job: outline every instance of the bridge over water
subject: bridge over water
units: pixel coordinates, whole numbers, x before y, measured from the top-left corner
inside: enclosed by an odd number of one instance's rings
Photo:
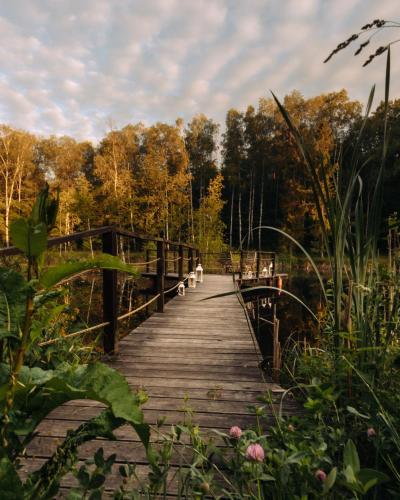
[[[166,430],[169,425],[182,422],[187,408],[194,412],[193,421],[207,434],[211,434],[213,429],[227,432],[233,424],[247,429],[255,424],[255,416],[248,407],[257,403],[259,397],[268,391],[279,394],[282,390],[279,386],[266,378],[261,368],[262,357],[247,312],[236,294],[204,301],[206,297],[234,290],[237,284],[230,275],[206,275],[204,281],[195,288],[187,288],[185,296],[176,296],[165,304],[159,297],[165,294],[164,279],[168,274],[165,264],[168,260],[165,254],[165,242],[159,240],[157,249],[156,290],[158,294],[158,310],[118,343],[115,331],[109,329],[108,334],[112,339],[104,340],[105,352],[108,346],[109,354],[106,358],[108,364],[121,372],[133,389],[145,389],[150,397],[143,407],[146,422],[155,427],[160,420],[166,418],[159,429]],[[28,447],[23,462],[22,474],[38,469],[53,453],[70,429],[75,429],[84,422],[99,414],[103,406],[99,403],[89,400],[75,400],[56,409],[38,426],[38,434]],[[116,465],[132,461],[137,464],[139,475],[147,470],[145,451],[133,429],[126,424],[115,431],[116,441],[99,439],[83,444],[79,450],[80,461],[92,457],[98,448],[103,447],[106,456],[116,452]],[[108,300],[115,304],[116,277],[113,271],[103,271],[103,286]],[[105,299],[105,317],[108,328],[115,322],[117,313]],[[107,235],[103,239],[103,250],[116,253],[117,241]],[[182,244],[179,248],[178,267],[176,276],[170,273],[170,277],[182,278],[184,257]],[[188,270],[195,265],[193,248],[189,247],[187,261],[189,265]],[[75,484],[74,478],[70,475],[64,478],[63,488],[68,488]],[[260,272],[260,261],[256,262],[256,278]],[[116,478],[112,475],[107,486],[112,487]],[[243,279],[242,264],[238,276]],[[285,407],[285,411],[291,411],[290,407]],[[158,439],[155,431],[153,439]]]

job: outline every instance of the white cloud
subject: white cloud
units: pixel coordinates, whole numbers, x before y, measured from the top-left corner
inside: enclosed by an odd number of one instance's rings
[[[383,88],[383,58],[365,69],[361,67],[363,59],[353,58],[351,50],[347,50],[325,65],[321,62],[333,47],[365,23],[377,17],[392,18],[398,13],[398,0],[387,0],[378,4],[373,0],[183,0],[19,0],[3,0],[0,4],[0,30],[2,34],[0,49],[0,121],[40,133],[69,134],[81,139],[101,138],[107,128],[107,120],[111,116],[119,127],[129,122],[142,121],[149,124],[157,120],[173,122],[178,115],[189,121],[194,113],[204,112],[220,122],[224,121],[226,110],[231,107],[245,108],[247,104],[254,104],[272,88],[281,96],[297,87],[306,96],[347,87],[352,97],[365,101],[371,84],[375,82]],[[392,95],[397,95],[400,88],[399,67],[394,56]]]

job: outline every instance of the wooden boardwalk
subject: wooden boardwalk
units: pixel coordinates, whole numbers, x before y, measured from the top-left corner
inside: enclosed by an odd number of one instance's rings
[[[163,417],[167,418],[164,425],[180,423],[183,418],[183,399],[188,396],[187,406],[195,412],[193,420],[206,432],[214,428],[226,431],[234,424],[246,428],[254,424],[254,418],[247,406],[257,402],[257,398],[268,389],[279,391],[279,386],[266,382],[258,366],[261,357],[248,326],[245,314],[235,295],[202,302],[205,297],[234,289],[231,276],[206,275],[204,283],[193,289],[187,289],[184,297],[175,297],[165,307],[165,312],[154,314],[120,342],[120,353],[117,359],[108,363],[123,374],[133,388],[145,388],[150,398],[144,406],[145,419],[150,424],[154,424]],[[92,401],[79,400],[67,404],[53,412],[39,427],[39,434],[27,450],[28,458],[24,464],[25,471],[37,468],[54,450],[69,429],[75,428],[83,422],[99,413],[101,405]],[[117,441],[96,440],[82,446],[79,453],[80,459],[87,459],[102,445],[106,455],[117,453],[117,462],[136,461],[144,470],[146,462],[143,449],[132,429],[126,425],[116,430]],[[72,484],[73,479],[66,477],[64,486]]]

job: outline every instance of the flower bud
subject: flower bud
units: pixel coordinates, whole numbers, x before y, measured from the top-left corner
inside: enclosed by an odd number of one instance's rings
[[[315,473],[315,475],[316,479],[322,482],[324,482],[325,481],[327,476],[325,472],[321,469],[318,469]]]
[[[258,443],[249,445],[246,451],[246,459],[252,461],[259,462],[263,462],[265,455],[263,448]]]
[[[232,426],[229,432],[230,437],[236,439],[240,439],[240,438],[242,434],[242,430],[237,426]]]

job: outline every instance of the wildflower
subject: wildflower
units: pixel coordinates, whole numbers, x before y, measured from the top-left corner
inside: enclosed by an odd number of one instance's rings
[[[325,472],[321,469],[318,469],[315,473],[315,475],[316,479],[322,482],[324,482],[325,481],[327,476]]]
[[[231,437],[235,439],[240,439],[240,438],[242,434],[242,430],[237,426],[232,426],[229,432],[230,436]]]
[[[291,424],[289,424],[288,427],[288,431],[290,432],[294,432],[295,429],[293,425]]]
[[[247,447],[246,454],[246,459],[252,461],[263,462],[265,455],[263,448],[262,449],[261,445],[257,444],[252,444]]]
[[[376,436],[376,432],[374,428],[373,427],[369,427],[367,430],[367,436],[370,438],[372,438]]]

